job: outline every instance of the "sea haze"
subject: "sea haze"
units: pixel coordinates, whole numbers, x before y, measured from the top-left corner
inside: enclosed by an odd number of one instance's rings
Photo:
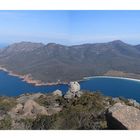
[[[140,82],[136,81],[129,80],[123,79],[113,78],[97,77],[81,82],[80,81],[81,89],[83,90],[96,91],[100,91],[105,95],[115,97],[122,96],[120,97],[130,98],[134,99],[140,102],[140,95],[139,97],[140,89]],[[0,71],[0,95],[5,96],[16,96],[25,93],[34,93],[39,92],[46,93],[50,93],[58,89],[62,90],[64,94],[68,89],[68,85],[63,85],[45,86],[35,86],[22,81],[22,80],[17,77],[11,76],[6,73],[7,72]]]
[[[4,48],[8,46],[8,43],[0,43],[0,48]]]

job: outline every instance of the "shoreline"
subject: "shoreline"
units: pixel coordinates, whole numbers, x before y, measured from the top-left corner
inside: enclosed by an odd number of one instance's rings
[[[31,75],[31,74],[22,75],[14,73],[13,71],[8,70],[2,66],[0,66],[0,71],[3,71],[8,73],[8,75],[17,77],[21,79],[23,81],[29,84],[31,84],[35,86],[49,86],[62,85],[66,85],[69,83],[67,82],[54,82],[48,83],[50,82],[45,83],[40,80],[34,80],[32,76]],[[140,79],[137,79],[128,77],[118,76],[113,76],[101,75],[99,76],[94,76],[84,77],[80,80],[77,80],[75,81],[82,82],[92,79],[97,78],[113,78],[125,80],[128,80],[140,82]]]
[[[48,83],[49,82],[45,83],[40,80],[34,80],[31,75],[31,74],[22,75],[14,73],[13,71],[8,70],[5,68],[1,66],[0,67],[0,71],[3,71],[8,73],[8,75],[17,77],[21,79],[23,81],[29,84],[31,84],[35,86],[50,86],[62,84],[68,84],[66,82],[62,83],[58,82],[54,83],[56,82]]]
[[[140,82],[140,79],[130,78],[126,77],[114,76],[91,76],[89,77],[84,77],[85,80],[88,80],[96,78],[106,78],[119,79],[127,80]]]

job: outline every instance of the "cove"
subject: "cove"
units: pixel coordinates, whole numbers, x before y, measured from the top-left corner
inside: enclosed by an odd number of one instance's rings
[[[139,80],[135,80],[127,78],[120,78],[99,76],[98,78],[98,76],[96,77],[87,79],[86,81],[81,82],[81,84],[80,84],[82,88],[83,89],[91,91],[99,91],[103,93],[103,95],[105,95],[115,97],[120,97],[131,98],[137,100],[139,103],[140,101],[140,82]]]
[[[120,97],[131,98],[137,100],[139,103],[140,101],[140,82],[132,80],[119,78],[101,77],[93,77],[95,78],[90,78],[84,81],[80,82],[81,89],[83,90],[96,91],[100,91],[104,95],[115,97],[122,96]],[[58,89],[64,92],[62,93],[65,93],[68,89],[68,85],[62,85],[64,84],[59,85],[49,86],[35,86],[31,84],[29,84],[23,81],[19,78],[14,76],[10,76],[7,72],[0,71],[0,95],[3,96],[17,96],[21,94],[28,93],[34,93],[39,92],[46,93],[50,93]]]
[[[29,84],[23,81],[19,78],[14,76],[8,75],[8,73],[3,71],[0,71],[0,96],[17,96],[21,94],[28,93],[34,93],[39,92],[46,93],[50,93],[58,89],[64,91],[62,92],[66,92],[68,90],[68,86],[66,85],[60,85],[44,86],[35,86],[31,84]]]

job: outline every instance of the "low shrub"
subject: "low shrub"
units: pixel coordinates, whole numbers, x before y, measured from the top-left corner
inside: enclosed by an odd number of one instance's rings
[[[5,119],[0,120],[0,130],[10,130],[12,125],[12,120],[10,116],[8,115],[3,118]]]
[[[0,97],[0,110],[9,111],[11,109],[15,106],[17,105],[15,104],[17,104],[15,99],[11,98]]]
[[[57,101],[60,105],[64,106],[63,107],[62,111],[56,114],[49,116],[38,116],[34,122],[33,121],[33,125],[32,129],[48,129],[71,130],[69,129],[73,130],[80,129],[80,130],[87,129],[105,129],[107,126],[106,119],[104,113],[105,110],[104,105],[104,99],[102,95],[98,93],[85,92],[87,93],[83,94],[80,98],[74,98],[69,100],[65,99],[62,97],[58,98]]]

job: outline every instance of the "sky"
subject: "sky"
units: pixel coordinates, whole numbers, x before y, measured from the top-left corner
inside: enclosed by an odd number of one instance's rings
[[[94,11],[96,10],[88,11],[67,11],[69,10],[61,11],[33,11],[5,11],[0,10],[0,46],[6,44],[10,44],[15,42],[26,41],[37,42],[41,42],[46,44],[52,42],[58,43],[66,45],[72,45],[76,44],[89,43],[106,42],[114,40],[121,40],[127,43],[132,44],[140,44],[140,11]]]

